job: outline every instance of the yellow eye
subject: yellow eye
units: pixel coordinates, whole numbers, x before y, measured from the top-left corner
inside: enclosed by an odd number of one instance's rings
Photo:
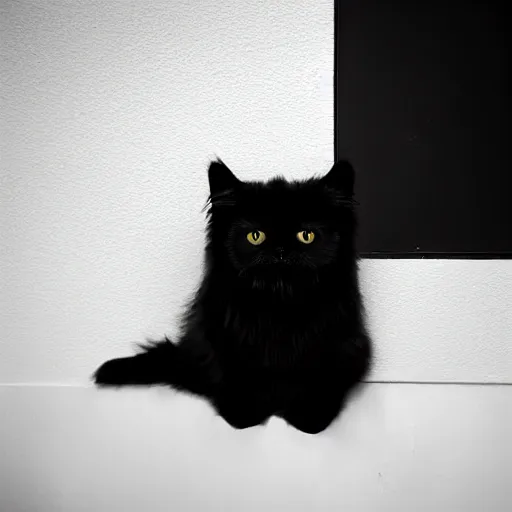
[[[315,237],[315,236],[314,232],[306,230],[297,233],[297,239],[302,243],[306,244],[310,244],[314,241]]]
[[[253,245],[259,245],[263,243],[265,241],[266,237],[265,233],[261,231],[254,231],[247,234],[247,240]]]

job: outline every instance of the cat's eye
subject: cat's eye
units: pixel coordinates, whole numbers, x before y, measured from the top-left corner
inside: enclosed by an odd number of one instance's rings
[[[253,245],[258,245],[262,244],[265,240],[266,236],[264,232],[257,230],[259,231],[253,231],[247,234],[247,240]]]
[[[304,244],[310,244],[314,241],[315,237],[315,235],[313,231],[305,230],[298,232],[296,236],[299,241]]]

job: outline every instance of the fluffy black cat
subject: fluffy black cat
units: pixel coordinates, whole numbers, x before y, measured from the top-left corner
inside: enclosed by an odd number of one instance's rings
[[[95,382],[102,386],[165,384],[207,398],[223,418],[235,428],[247,428],[264,422],[272,415],[280,416],[296,428],[307,433],[317,433],[328,427],[342,409],[348,394],[367,372],[370,363],[371,345],[363,323],[354,242],[356,224],[353,197],[354,172],[349,162],[339,161],[325,177],[290,183],[279,177],[266,183],[240,181],[220,160],[211,163],[209,170],[210,195],[208,217],[205,273],[199,289],[188,308],[180,338],[176,344],[167,339],[142,346],[142,351],[132,357],[111,360],[103,364],[94,375]]]

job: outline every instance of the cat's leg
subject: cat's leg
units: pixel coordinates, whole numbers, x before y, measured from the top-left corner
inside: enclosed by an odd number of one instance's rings
[[[233,427],[239,429],[244,429],[265,423],[274,412],[274,404],[268,388],[268,383],[248,374],[235,376],[230,375],[223,382],[213,401],[213,405],[219,414],[228,423]]]
[[[369,341],[366,335],[361,335],[347,340],[326,358],[324,364],[320,364],[309,372],[298,378],[296,382],[292,384],[290,399],[281,415],[285,420],[296,428],[306,433],[315,434],[325,430],[339,414],[345,405],[348,395],[366,374],[369,368],[371,357],[371,350]]]
[[[321,432],[329,426],[339,414],[345,402],[346,393],[341,390],[330,392],[326,394],[325,389],[321,389],[313,385],[309,390],[298,393],[293,401],[286,407],[281,415],[288,423],[297,429],[305,433],[312,434],[316,434]]]
[[[216,366],[213,354],[192,354],[187,349],[187,345],[176,345],[166,340],[143,346],[141,352],[131,357],[121,358],[110,360],[101,365],[93,376],[94,382],[100,386],[131,386],[154,385],[158,384],[169,385],[177,389],[185,390],[195,394],[207,396],[211,395],[220,371]]]
[[[253,395],[242,395],[238,393],[223,393],[215,400],[214,404],[217,411],[224,420],[234,428],[239,429],[243,429],[259,425],[265,423],[272,414],[272,409],[266,401]]]

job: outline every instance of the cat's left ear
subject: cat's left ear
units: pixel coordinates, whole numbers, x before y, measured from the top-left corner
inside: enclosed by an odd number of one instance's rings
[[[334,164],[330,171],[321,179],[322,184],[327,188],[332,190],[346,198],[352,198],[354,193],[355,172],[351,164],[345,160],[340,160]]]
[[[224,197],[234,192],[241,182],[223,162],[219,159],[215,161],[212,161],[209,167],[208,172],[210,191],[210,196],[212,199],[212,204],[216,198]]]

